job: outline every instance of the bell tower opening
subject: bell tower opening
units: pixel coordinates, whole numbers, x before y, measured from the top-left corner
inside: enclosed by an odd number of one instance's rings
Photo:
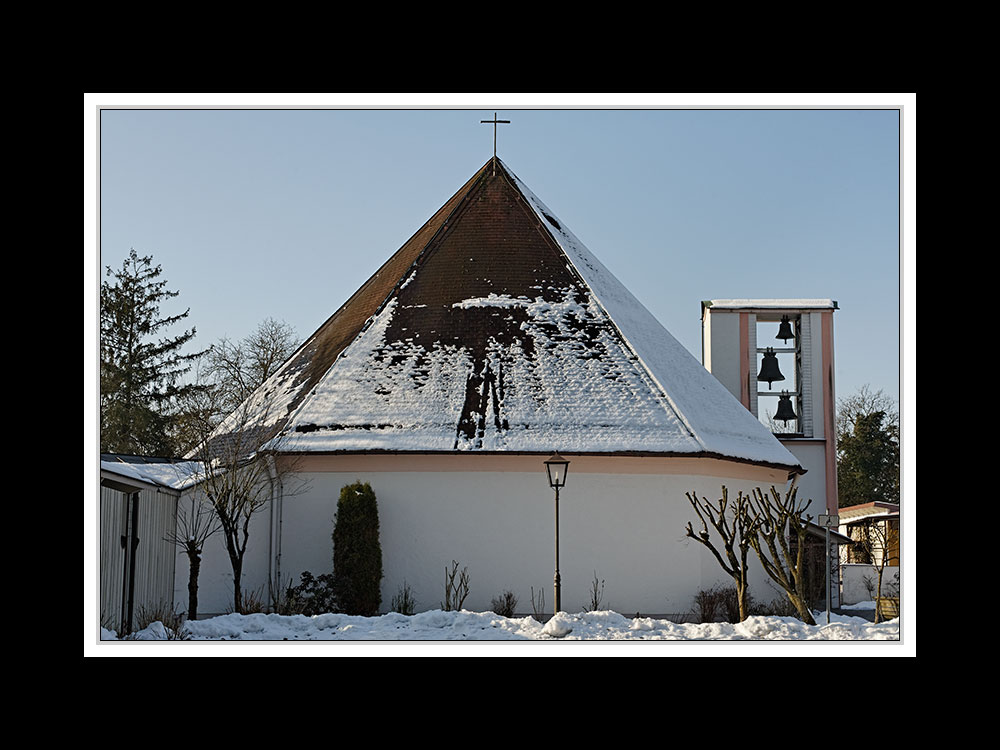
[[[756,407],[751,409],[774,434],[803,436],[802,404],[803,398],[803,364],[800,343],[802,339],[800,314],[790,314],[771,315],[763,313],[756,315],[756,388],[754,392]]]

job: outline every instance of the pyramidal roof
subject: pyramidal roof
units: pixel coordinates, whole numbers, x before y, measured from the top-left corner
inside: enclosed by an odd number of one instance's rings
[[[798,469],[799,461],[674,338],[501,161],[493,157],[340,308],[292,356],[250,399],[260,421],[280,436],[280,450],[290,452],[440,452],[619,453],[708,455]]]

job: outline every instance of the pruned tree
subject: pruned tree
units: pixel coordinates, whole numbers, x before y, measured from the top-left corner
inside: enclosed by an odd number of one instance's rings
[[[201,501],[195,493],[190,498],[190,507],[178,507],[175,529],[166,535],[164,539],[180,549],[187,556],[189,564],[187,620],[196,620],[198,607],[198,582],[200,570],[201,557],[206,541],[220,530],[218,518],[210,505]]]
[[[188,316],[189,310],[170,316],[161,315],[160,307],[163,302],[180,294],[166,289],[167,281],[159,279],[163,268],[153,264],[151,256],[140,256],[132,249],[119,270],[105,269],[110,280],[102,282],[100,294],[100,419],[102,452],[166,456],[180,454],[169,438],[172,408],[176,400],[190,394],[198,386],[178,382],[201,352],[182,353],[183,348],[196,336],[194,327],[171,337],[163,337],[164,332]]]
[[[290,497],[302,491],[307,483],[297,471],[297,458],[281,454],[286,437],[276,429],[280,420],[270,417],[275,408],[269,396],[259,394],[248,399],[233,412],[212,432],[201,440],[188,457],[203,462],[203,479],[197,486],[200,498],[209,505],[216,517],[233,572],[233,612],[243,612],[242,572],[253,518],[265,510],[274,496]],[[276,583],[268,581],[272,605],[281,596]]]
[[[765,493],[758,488],[754,489],[748,502],[743,505],[744,529],[754,529],[747,537],[767,575],[783,589],[802,620],[807,624],[816,625],[805,597],[805,553],[807,545],[808,527],[812,517],[805,514],[812,500],[801,502],[796,499],[797,488],[793,487],[783,496],[772,486],[769,493]]]
[[[739,618],[741,622],[749,616],[748,597],[748,571],[747,562],[752,543],[762,521],[756,516],[748,512],[750,498],[739,491],[735,504],[730,505],[727,488],[723,485],[721,497],[715,504],[705,498],[698,499],[697,493],[686,493],[688,500],[701,522],[701,529],[696,533],[690,521],[686,528],[686,536],[705,546],[714,556],[724,571],[735,582],[739,611]],[[713,540],[708,528],[710,523],[721,539],[721,552]]]

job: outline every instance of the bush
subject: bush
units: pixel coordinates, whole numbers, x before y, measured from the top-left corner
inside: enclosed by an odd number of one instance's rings
[[[517,597],[510,590],[506,590],[498,597],[492,599],[491,606],[493,612],[501,616],[508,617],[513,617],[518,603]]]
[[[694,598],[693,614],[698,622],[709,623],[721,621],[735,624],[740,622],[740,616],[738,594],[736,586],[727,586],[717,585],[709,589],[699,591]],[[753,600],[748,590],[746,594],[747,615],[763,613],[755,610],[761,609]]]
[[[586,611],[600,611],[605,608],[603,604],[603,600],[605,583],[604,579],[599,579],[595,571],[591,586],[590,600],[585,607]]]
[[[308,571],[301,573],[301,582],[299,586],[293,587],[289,584],[278,607],[278,612],[285,615],[300,614],[311,616],[339,611],[334,590],[333,574],[322,574],[316,578]]]
[[[338,503],[333,538],[333,588],[340,611],[349,615],[372,616],[378,614],[381,601],[380,585],[383,574],[381,549],[379,539],[379,522],[376,498],[369,483],[357,482],[342,488]]]
[[[411,587],[404,581],[399,590],[392,600],[391,605],[391,611],[404,615],[411,615],[415,614],[416,603],[413,597]]]
[[[469,593],[469,577],[467,567],[463,568],[460,574],[458,569],[459,563],[453,560],[451,572],[445,567],[445,599],[441,606],[444,611],[457,611],[462,609],[465,600]],[[455,581],[457,575],[459,581]]]
[[[185,640],[189,639],[182,631],[183,619],[181,614],[177,613],[170,602],[163,601],[152,605],[144,605],[140,604],[134,617],[133,630],[129,637],[134,638],[136,632],[143,630],[155,622],[161,622],[164,626],[169,640]]]
[[[238,609],[230,605],[227,609],[227,613],[237,613],[243,615],[262,613],[268,612],[269,608],[265,601],[263,586],[256,590],[246,589],[242,589],[241,596],[241,605]]]
[[[778,596],[769,602],[755,603],[749,608],[749,615],[766,616],[793,617],[797,619],[802,619],[797,609],[787,596]]]

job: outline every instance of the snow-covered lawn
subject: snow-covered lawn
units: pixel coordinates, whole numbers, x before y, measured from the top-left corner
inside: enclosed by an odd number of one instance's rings
[[[825,612],[813,613],[819,625],[809,626],[792,617],[754,616],[739,624],[679,624],[665,620],[626,617],[613,611],[560,613],[543,624],[531,617],[507,618],[488,612],[449,612],[435,610],[408,616],[392,613],[375,617],[326,614],[317,616],[264,614],[239,615],[231,614],[185,623],[182,627],[182,637],[189,641],[522,641],[646,641],[659,640],[712,641],[732,640],[755,641],[898,641],[900,637],[899,618],[876,625],[861,617],[833,615],[827,625]],[[169,634],[161,623],[157,622],[133,635],[136,641],[167,640]],[[102,629],[102,640],[116,640],[114,633]]]

